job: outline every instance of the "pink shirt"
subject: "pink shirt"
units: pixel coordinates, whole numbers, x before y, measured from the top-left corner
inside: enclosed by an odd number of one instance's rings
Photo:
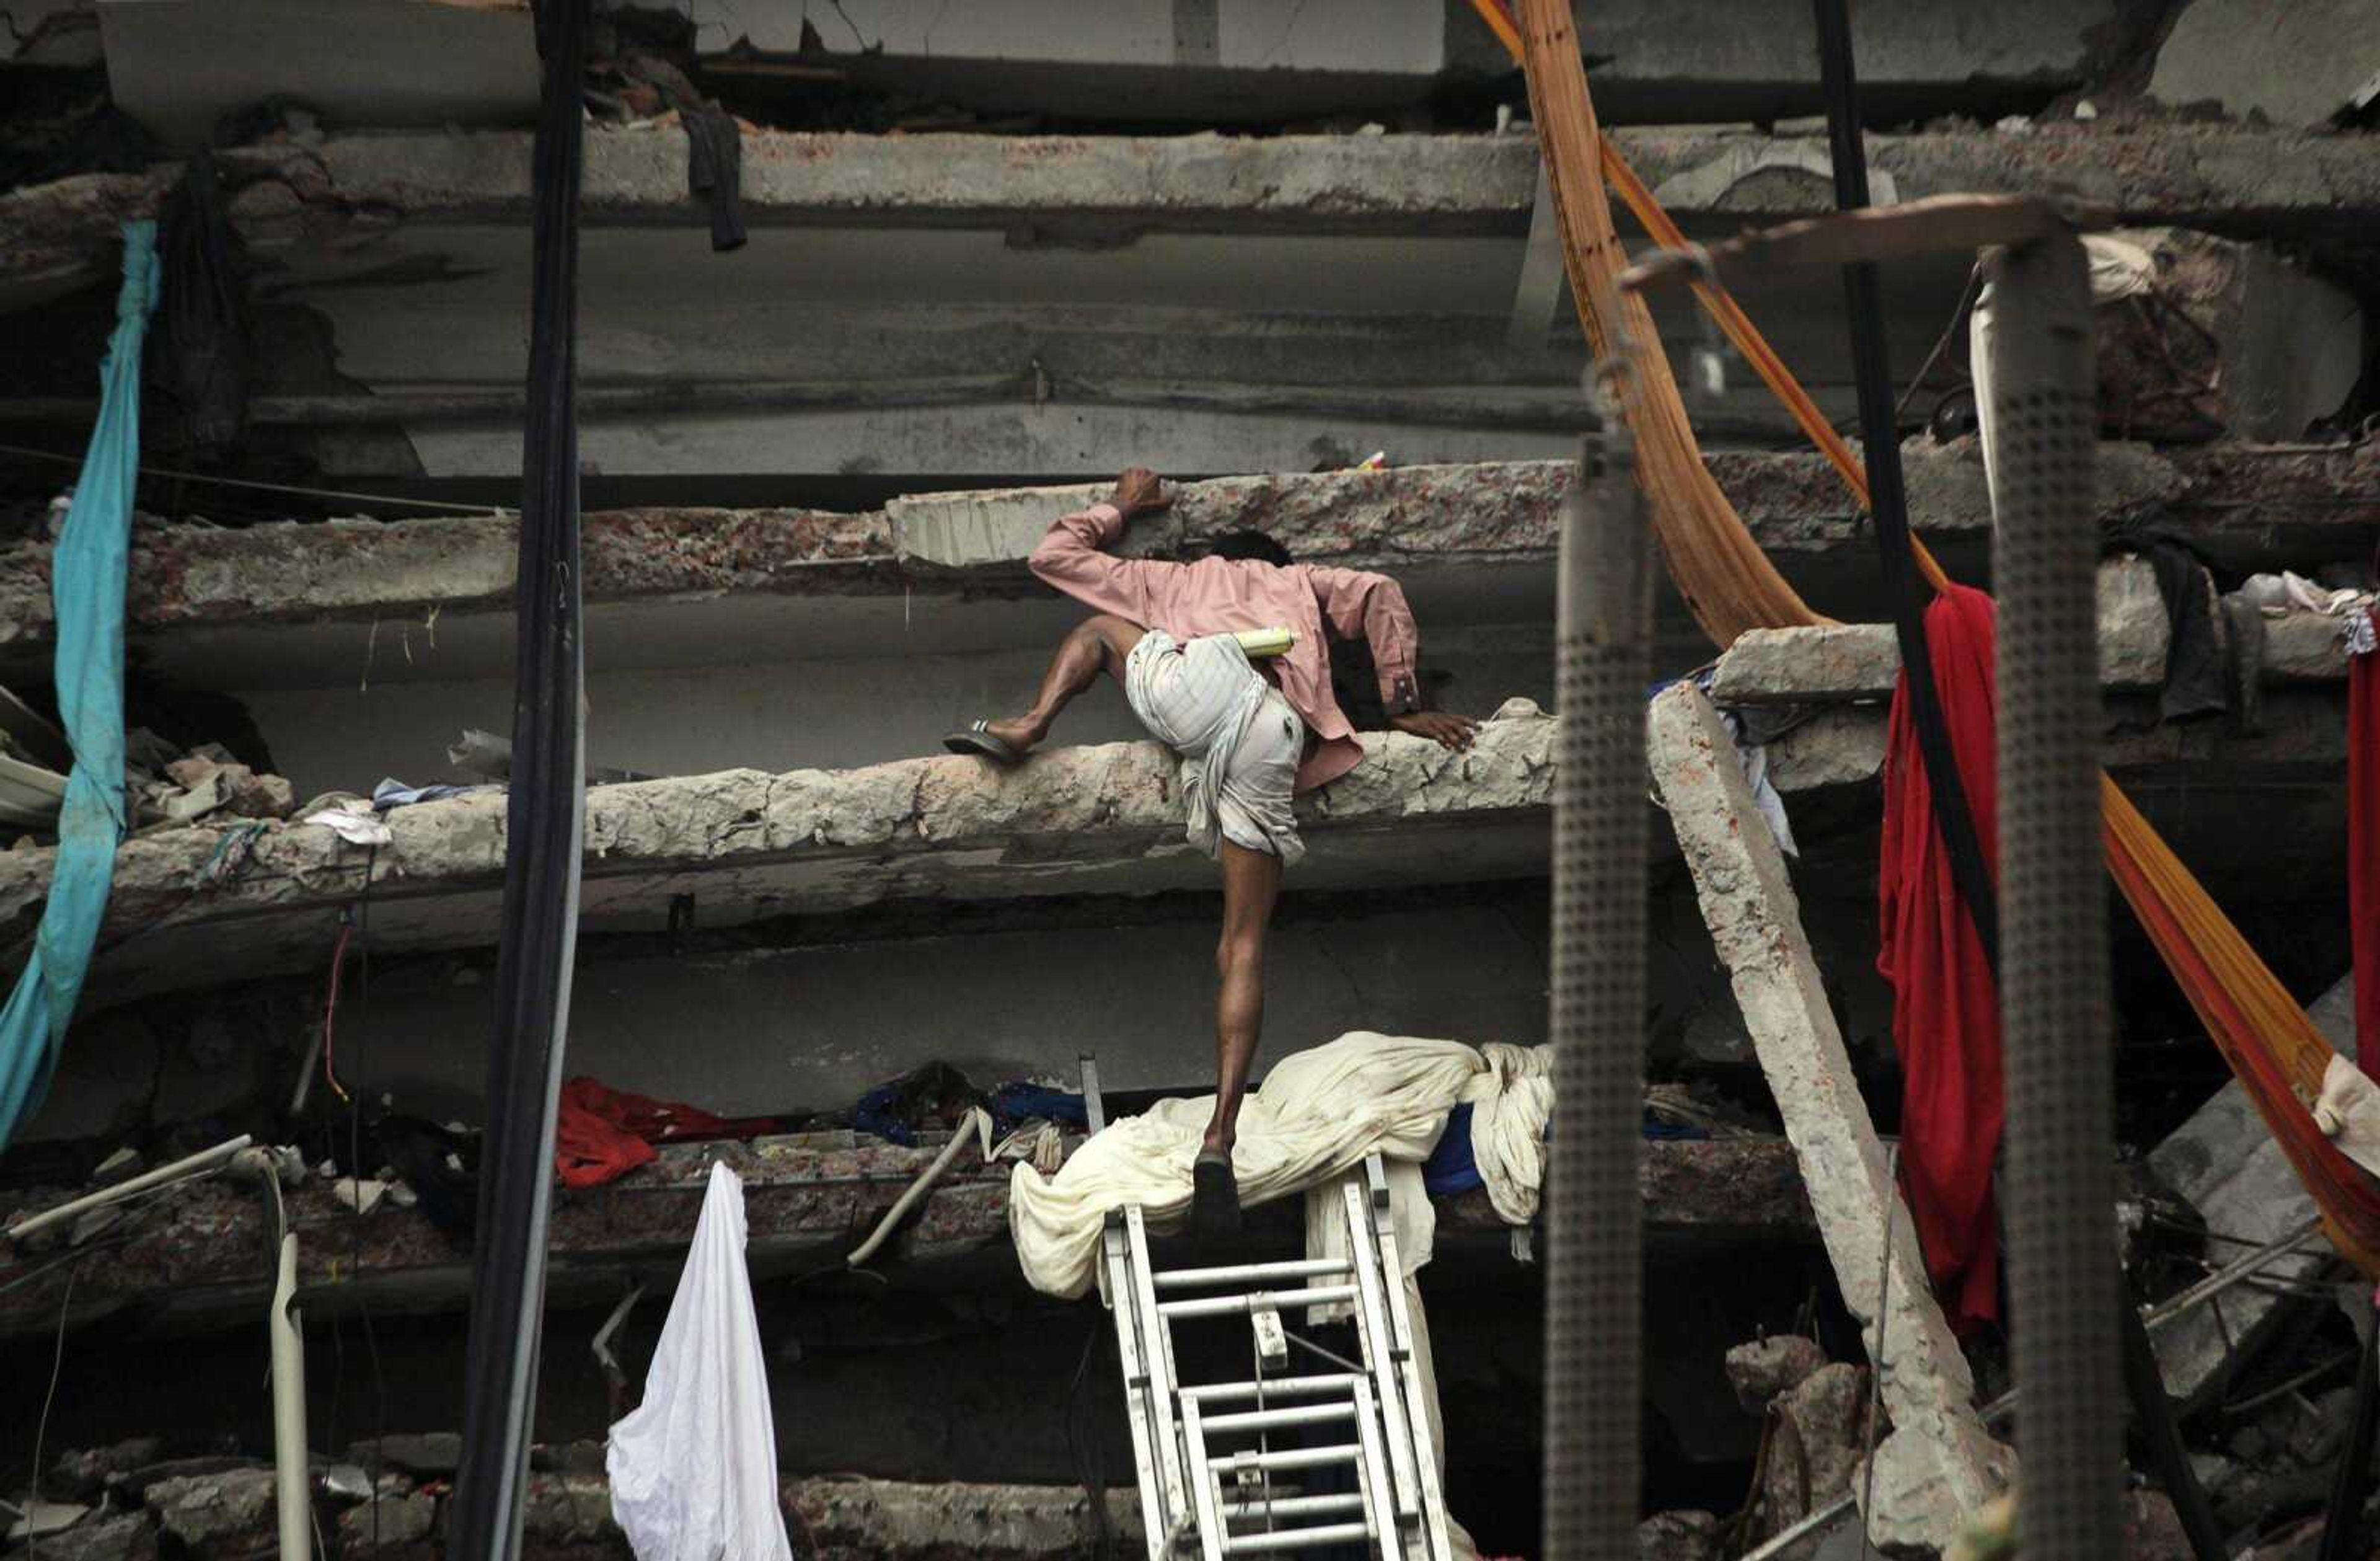
[[[1417,628],[1399,584],[1385,575],[1351,569],[1208,557],[1190,564],[1121,558],[1101,550],[1121,535],[1124,520],[1116,506],[1103,503],[1056,520],[1029,560],[1034,575],[1098,612],[1112,614],[1183,640],[1250,628],[1289,627],[1296,635],[1292,651],[1270,663],[1284,696],[1318,740],[1297,772],[1296,790],[1307,791],[1343,775],[1362,760],[1363,750],[1331,690],[1325,621],[1343,638],[1366,640],[1377,667],[1384,708],[1391,715],[1417,709]]]

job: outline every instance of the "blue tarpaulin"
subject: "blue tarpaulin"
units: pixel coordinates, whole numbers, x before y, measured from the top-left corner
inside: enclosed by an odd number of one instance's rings
[[[139,421],[143,339],[156,297],[157,263],[154,223],[125,224],[124,270],[115,326],[102,372],[102,406],[51,567],[56,637],[55,673],[61,722],[75,756],[58,822],[58,844],[50,888],[32,954],[0,1017],[0,1149],[44,1097],[107,906],[115,848],[127,832],[123,708],[124,616],[131,514],[139,457]]]

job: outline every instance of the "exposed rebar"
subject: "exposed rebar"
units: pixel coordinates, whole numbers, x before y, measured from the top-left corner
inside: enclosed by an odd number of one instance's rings
[[[1560,578],[1559,673],[1560,737],[1554,806],[1550,1025],[1557,1079],[1548,1220],[1550,1240],[1547,1311],[1545,1555],[1570,1561],[1634,1554],[1640,1458],[1641,1206],[1636,1177],[1641,1108],[1648,811],[1645,799],[1645,691],[1650,677],[1650,557],[1630,436],[1622,419],[1608,415],[1603,434],[1588,442],[1565,514]]]
[[[1997,521],[1999,863],[2004,957],[2000,969],[2007,1084],[2007,1204],[2017,1378],[2026,1403],[2018,1431],[2021,1469],[2020,1531],[2025,1561],[2095,1561],[2119,1553],[2122,1403],[2114,1263],[2113,1081],[2105,887],[2101,874],[2094,514],[2094,367],[2090,295],[2083,250],[2070,233],[1988,254],[1984,264],[2001,306],[1991,352]]]

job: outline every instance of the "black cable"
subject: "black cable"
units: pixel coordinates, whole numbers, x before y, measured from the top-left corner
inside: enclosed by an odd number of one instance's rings
[[[1999,940],[1996,892],[1944,716],[1925,629],[1925,601],[1911,535],[1876,271],[1871,263],[1843,267],[1864,458],[1879,555],[1937,828],[1950,860],[1951,872],[1990,966],[1998,970]],[[1846,0],[1814,0],[1838,206],[1847,211],[1870,205]]]
[[[1950,860],[1953,880],[1997,981],[1999,966],[1999,933],[1996,888],[1950,743],[1926,642],[1913,545],[1911,540],[1876,274],[1872,263],[1843,268],[1864,449],[1880,554],[1937,824]],[[2127,1301],[2138,1335],[2127,1358],[2130,1395],[2163,1482],[2180,1516],[2193,1552],[2203,1561],[2222,1556],[2222,1540],[2180,1438],[2152,1351],[2144,1366],[2135,1356],[2148,1342]],[[1848,211],[1870,204],[1847,0],[1814,0],[1838,206]]]
[[[540,116],[533,145],[532,287],[516,594],[514,768],[507,801],[505,879],[479,1193],[462,1454],[450,1511],[447,1555],[454,1561],[511,1561],[519,1549],[542,1326],[556,1102],[564,1066],[583,835],[583,646],[575,365],[578,212],[583,154],[582,73],[590,0],[536,0],[535,23],[542,66]]]

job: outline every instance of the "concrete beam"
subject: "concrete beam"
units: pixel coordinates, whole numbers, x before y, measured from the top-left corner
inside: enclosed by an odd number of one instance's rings
[[[751,224],[991,226],[1113,237],[1155,229],[1210,231],[1523,233],[1534,201],[1537,152],[1529,136],[1038,137],[762,132],[746,137],[741,195]],[[2056,193],[2107,205],[2129,221],[2257,227],[2272,232],[2341,232],[2380,210],[2380,170],[2358,139],[2175,123],[2109,128],[2046,124],[2020,136],[1978,129],[1869,137],[1871,168],[1904,200],[1942,193]],[[525,224],[529,209],[530,137],[524,131],[334,136],[318,148],[251,146],[224,154],[241,189],[230,209],[244,237],[265,249],[362,238],[396,221]],[[1615,132],[1633,165],[1675,215],[1800,216],[1832,209],[1823,139],[1694,127]],[[116,225],[127,215],[149,215],[179,170],[164,164],[143,174],[83,176],[0,195],[0,287],[86,281],[112,267]],[[704,206],[686,192],[684,133],[661,128],[589,132],[583,203],[588,223],[703,225]]]
[[[595,603],[656,602],[712,595],[1040,594],[1021,566],[1051,518],[1099,494],[1096,485],[915,496],[859,515],[794,509],[649,508],[592,514],[585,518],[586,593]],[[128,609],[135,634],[208,625],[247,627],[486,612],[508,607],[516,543],[516,521],[493,516],[223,528],[141,524],[136,532]],[[1173,510],[1135,528],[1126,550],[1159,548],[1239,527],[1266,529],[1305,561],[1397,570],[1432,565],[1544,567],[1551,562],[1570,462],[1541,461],[1220,479],[1182,485]],[[2099,448],[2100,507],[2107,521],[2143,505],[2162,505],[2206,555],[2228,567],[2302,566],[2365,555],[2380,532],[2380,440],[2334,447],[2219,445],[2167,454],[2113,443]],[[1706,460],[1762,546],[1791,571],[1834,558],[1863,574],[1872,569],[1873,541],[1840,479],[1816,455],[1724,451]],[[1979,559],[1991,525],[1980,459],[1971,440],[1942,446],[1922,439],[1903,445],[1913,526],[1937,543]],[[52,631],[48,544],[31,541],[0,551],[0,647],[46,645]],[[1850,680],[1889,689],[1864,651]]]
[[[1172,759],[1153,742],[1054,749],[1005,776],[978,759],[913,759],[845,771],[727,772],[594,787],[588,797],[581,926],[589,933],[659,931],[686,899],[705,929],[846,910],[883,902],[1211,890],[1213,868],[1184,841]],[[481,792],[399,809],[385,816],[393,840],[369,852],[317,824],[272,823],[225,882],[201,880],[223,838],[214,825],[160,829],[120,847],[93,991],[111,1001],[319,965],[340,917],[369,890],[373,945],[382,952],[485,946],[494,941],[501,904],[506,798]],[[1544,873],[1556,721],[1525,701],[1512,701],[1461,755],[1402,734],[1365,734],[1366,762],[1297,806],[1310,853],[1295,876],[1300,889],[1349,890],[1535,877]],[[2336,692],[2275,690],[2255,736],[2223,731],[2221,723],[2113,725],[2104,756],[2118,770],[2209,765],[2202,778],[2321,774],[2344,759]],[[1859,811],[1885,758],[1884,712],[1874,704],[1829,707],[1769,744],[1770,778],[1788,796],[1823,793]],[[0,852],[0,932],[29,940],[49,886],[54,849]]]
[[[1834,702],[1889,698],[1902,669],[1895,632],[1889,624],[1848,624],[1818,628],[1749,631],[1719,656],[1709,691],[1720,704]],[[2160,687],[2165,677],[2170,626],[2150,566],[2134,555],[2102,563],[2098,578],[2099,671],[2104,689],[2131,692]],[[2265,682],[2336,682],[2346,677],[2345,618],[2301,612],[2267,621],[2262,665]]]
[[[674,901],[689,896],[705,928],[914,898],[999,898],[1213,887],[1213,867],[1184,841],[1172,759],[1156,743],[1051,750],[1009,775],[975,758],[936,757],[846,771],[732,772],[592,788],[588,797],[581,926],[590,932],[658,929]],[[386,816],[393,842],[368,852],[319,825],[275,824],[257,840],[245,868],[224,884],[201,886],[199,878],[221,837],[213,828],[174,828],[129,839],[118,851],[108,923],[115,945],[92,987],[115,997],[315,963],[336,915],[370,888],[373,944],[382,951],[482,945],[494,940],[504,873],[505,796],[482,792],[400,809]],[[1298,803],[1310,854],[1298,872],[1301,887],[1354,888],[1530,876],[1543,871],[1553,720],[1518,701],[1459,756],[1414,737],[1367,734],[1367,759],[1346,777]],[[54,851],[0,852],[0,923],[29,933],[46,893]]]
[[[1690,685],[1678,685],[1653,700],[1647,721],[1649,762],[1712,934],[1803,1172],[1844,1302],[1863,1324],[1893,1431],[1878,1448],[1871,1531],[1887,1548],[1949,1549],[1969,1518],[2005,1489],[2013,1473],[2011,1457],[1988,1434],[1974,1406],[1973,1373],[1934,1297],[1923,1254],[1860,1091],[1807,938],[1781,851],[1757,811],[1730,736],[1710,701]]]
[[[808,1149],[783,1139],[748,1142],[665,1147],[657,1161],[604,1188],[555,1193],[549,1305],[616,1296],[624,1278],[672,1283],[698,1219],[710,1163],[723,1159],[744,1178],[749,1227],[747,1262],[762,1281],[830,1262],[872,1227],[937,1152],[862,1140],[865,1148]],[[128,1238],[96,1247],[75,1269],[71,1316],[79,1325],[115,1316],[127,1327],[157,1335],[247,1324],[269,1296],[269,1277],[256,1258],[265,1248],[265,1215],[255,1191],[216,1180],[166,1193],[164,1212],[127,1225]],[[301,1238],[301,1297],[311,1313],[367,1303],[376,1311],[455,1311],[467,1303],[472,1276],[469,1244],[445,1237],[419,1213],[383,1203],[360,1220],[317,1180],[288,1194],[289,1218]],[[1781,1140],[1647,1140],[1639,1174],[1646,1224],[1658,1236],[1703,1241],[1800,1236],[1810,1231],[1809,1213],[1791,1151]],[[892,1272],[907,1263],[946,1263],[990,1252],[989,1282],[1024,1286],[1006,1252],[1009,1166],[981,1167],[965,1152],[879,1266]],[[1481,1261],[1500,1260],[1506,1228],[1479,1192],[1439,1201],[1441,1262],[1466,1248]],[[0,1293],[0,1337],[55,1329],[65,1269]],[[1295,1199],[1252,1212],[1251,1241],[1288,1249],[1303,1238]],[[1,1207],[30,1211],[64,1201],[68,1189],[35,1189]],[[21,1261],[28,1271],[46,1258],[30,1252]]]

